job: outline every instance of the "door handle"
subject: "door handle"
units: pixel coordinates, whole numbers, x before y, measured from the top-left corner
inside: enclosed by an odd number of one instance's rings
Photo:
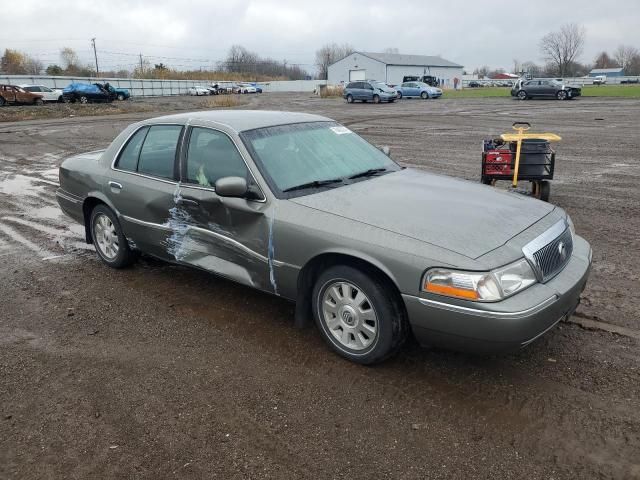
[[[188,197],[179,197],[176,202],[176,203],[181,204],[188,206],[198,206],[200,205],[198,201],[192,198]]]
[[[113,181],[109,181],[108,184],[110,188],[120,190],[123,188],[122,184]]]

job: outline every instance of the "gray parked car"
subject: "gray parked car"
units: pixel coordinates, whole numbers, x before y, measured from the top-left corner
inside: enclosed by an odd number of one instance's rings
[[[260,111],[212,111],[188,113],[150,119],[127,127],[107,149],[67,158],[62,164],[57,198],[62,210],[85,226],[87,243],[93,243],[100,258],[110,267],[127,267],[140,251],[170,262],[196,267],[296,302],[296,323],[313,317],[327,344],[345,358],[364,364],[379,362],[397,351],[411,331],[422,344],[437,344],[473,351],[507,351],[527,345],[574,311],[587,280],[591,262],[590,244],[575,234],[568,214],[554,205],[471,182],[399,166],[389,156],[345,127],[325,117],[310,114]]]
[[[555,79],[546,79],[542,78],[538,79],[525,80],[521,79],[516,82],[511,91],[511,95],[516,97],[521,100],[526,100],[532,98],[540,98],[544,97],[551,98],[555,98],[559,100],[569,100],[581,96],[581,88],[566,85]]]
[[[343,96],[349,104],[357,100],[364,102],[370,101],[374,103],[387,102],[394,102],[397,97],[397,92],[384,83],[372,80],[367,81],[351,82],[344,88]]]

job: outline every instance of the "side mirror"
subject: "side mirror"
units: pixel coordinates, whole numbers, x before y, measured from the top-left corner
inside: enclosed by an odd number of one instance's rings
[[[214,188],[217,195],[223,197],[246,197],[248,188],[246,180],[242,177],[231,176],[220,178],[215,182]]]
[[[390,156],[390,147],[385,145],[385,146],[380,147],[380,149],[386,156]]]

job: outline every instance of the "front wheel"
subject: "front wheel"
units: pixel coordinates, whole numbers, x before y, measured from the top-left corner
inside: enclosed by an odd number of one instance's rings
[[[125,99],[123,94],[119,94],[118,93],[117,98],[119,101],[124,101]]]
[[[88,102],[88,97],[87,97],[83,95],[84,96],[80,96],[79,99],[80,103],[85,104],[89,103]]]
[[[527,93],[524,90],[520,90],[517,95],[517,98],[520,100],[526,100],[528,96],[527,97]]]
[[[421,95],[420,95],[423,100],[426,99],[430,98],[428,97],[428,93],[426,92],[422,92]]]
[[[380,97],[378,95],[374,95],[372,101],[373,99],[373,103],[377,104],[380,103]]]
[[[397,92],[397,98],[400,99],[401,99],[403,95],[402,96],[402,92]]]
[[[35,98],[34,105],[38,105],[39,106],[44,104],[44,102],[42,98],[37,98],[36,100]]]
[[[401,299],[386,279],[379,274],[344,265],[337,265],[329,268],[320,275],[315,284],[312,295],[315,321],[325,341],[337,353],[347,359],[360,364],[371,364],[380,362],[396,353],[404,343],[408,335],[409,329]]]
[[[346,98],[348,104],[349,103],[353,103],[354,101],[354,99],[352,95],[350,94],[348,94]]]
[[[99,256],[104,263],[113,268],[123,268],[131,264],[135,261],[135,254],[129,247],[120,225],[113,211],[105,205],[98,205],[92,211],[90,220],[91,234],[94,245]]]
[[[567,92],[563,90],[561,90],[557,92],[556,97],[559,100],[566,100],[567,98]]]

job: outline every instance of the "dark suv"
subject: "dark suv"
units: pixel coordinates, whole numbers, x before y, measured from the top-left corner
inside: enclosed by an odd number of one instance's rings
[[[559,100],[566,100],[581,96],[581,88],[568,86],[555,79],[543,79],[518,80],[511,91],[511,95],[516,97],[521,100],[525,100],[530,98],[541,97],[556,98]]]
[[[374,103],[379,103],[383,101],[390,102],[388,103],[394,102],[397,97],[397,92],[384,83],[373,80],[369,80],[365,81],[351,82],[344,88],[343,96],[349,104],[357,100],[364,102],[370,101]]]

